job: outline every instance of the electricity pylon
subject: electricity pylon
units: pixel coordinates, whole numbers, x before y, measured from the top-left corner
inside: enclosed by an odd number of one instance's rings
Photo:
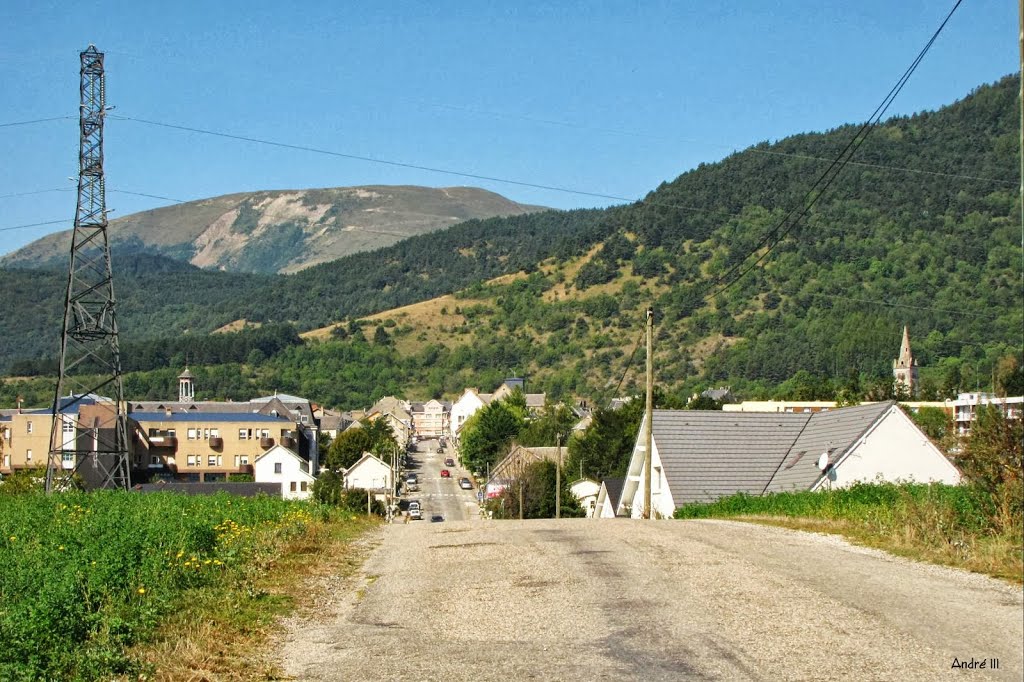
[[[130,488],[129,453],[110,252],[108,240],[103,163],[103,123],[106,109],[105,98],[104,55],[91,44],[80,56],[80,144],[77,206],[73,232],[60,352],[59,377],[55,393],[46,483],[47,493],[72,488]]]

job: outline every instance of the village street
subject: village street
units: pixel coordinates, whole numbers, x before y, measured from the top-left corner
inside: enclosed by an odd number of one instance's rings
[[[277,649],[285,671],[297,680],[594,680],[599,679],[654,680],[715,679],[785,680],[858,679],[862,680],[1021,679],[1024,608],[1020,589],[990,578],[899,559],[828,536],[722,521],[557,520],[491,521],[478,518],[461,522],[397,524],[382,527],[369,540],[370,554],[354,580],[333,580],[315,609],[290,621]],[[958,669],[954,664],[973,661],[985,669]]]

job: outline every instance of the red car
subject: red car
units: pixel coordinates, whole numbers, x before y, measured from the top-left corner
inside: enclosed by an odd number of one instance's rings
[[[451,476],[450,471],[447,469],[442,469],[440,472],[441,477],[446,478],[450,478]]]

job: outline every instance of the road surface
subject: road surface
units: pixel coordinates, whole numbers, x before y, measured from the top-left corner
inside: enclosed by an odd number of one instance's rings
[[[497,521],[478,519],[460,522],[397,524],[383,527],[369,542],[374,546],[356,580],[334,581],[316,612],[290,621],[279,650],[285,671],[299,680],[747,680],[1021,680],[1024,610],[1021,589],[978,575],[903,560],[872,550],[852,546],[835,537],[722,521],[557,520]],[[959,669],[955,664],[986,661],[985,669]]]
[[[420,499],[424,520],[429,523],[432,516],[441,515],[446,522],[469,520],[478,517],[478,505],[476,499],[476,488],[464,490],[459,487],[458,481],[460,477],[470,477],[469,473],[456,462],[456,466],[446,466],[444,462],[448,457],[455,458],[451,449],[446,449],[442,455],[437,452],[438,440],[427,440],[419,443],[415,452],[409,454],[412,464],[407,471],[417,473],[419,491],[403,495],[404,500]],[[439,474],[442,469],[448,469],[452,477],[446,478]]]

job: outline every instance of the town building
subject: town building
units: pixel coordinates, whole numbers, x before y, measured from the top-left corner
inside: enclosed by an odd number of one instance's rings
[[[651,506],[653,515],[670,518],[679,505],[697,502],[707,503],[740,492],[756,496],[772,492],[797,491],[849,486],[856,482],[901,481],[960,483],[960,473],[894,401],[809,413],[744,413],[690,410],[654,410],[652,426],[651,479]],[[617,515],[642,516],[644,501],[645,417],[630,461]]]

